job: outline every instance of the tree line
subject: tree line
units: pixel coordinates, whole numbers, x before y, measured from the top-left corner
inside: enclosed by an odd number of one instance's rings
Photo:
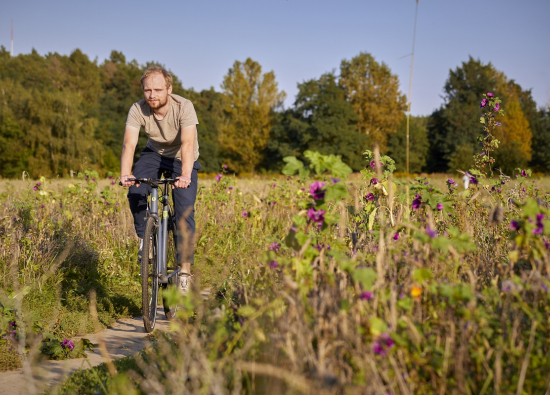
[[[343,59],[338,70],[298,84],[298,94],[291,108],[283,108],[285,93],[279,89],[274,72],[262,72],[261,64],[251,59],[235,62],[224,77],[219,91],[212,88],[198,92],[184,86],[174,75],[173,92],[193,101],[199,120],[200,161],[205,172],[218,172],[223,163],[236,173],[280,171],[285,156],[294,156],[302,160],[306,150],[339,155],[354,170],[360,170],[366,164],[361,154],[375,143],[396,161],[398,171],[405,171],[406,143],[406,97],[399,91],[399,79],[384,62],[378,62],[370,53],[361,53],[350,60]],[[72,170],[94,169],[104,174],[118,172],[125,122],[130,105],[143,97],[139,80],[145,68],[157,63],[138,64],[135,60],[129,62],[121,52],[112,51],[110,58],[99,64],[77,49],[68,56],[51,53],[41,57],[35,50],[12,58],[6,48],[0,47],[0,176],[7,178],[19,177],[25,170],[32,176],[65,176]],[[445,172],[470,168],[473,153],[479,152],[479,102],[483,93],[492,92],[502,98],[506,116],[497,133],[502,145],[497,149],[496,166],[509,174],[514,168],[531,166],[535,171],[550,172],[550,112],[548,108],[537,108],[530,92],[489,64],[470,58],[451,71],[443,89],[444,104],[429,116],[410,117],[410,172]],[[143,133],[136,150],[136,157],[147,142]]]

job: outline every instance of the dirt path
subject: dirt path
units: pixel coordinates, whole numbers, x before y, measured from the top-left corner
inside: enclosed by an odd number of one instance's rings
[[[70,374],[79,369],[85,369],[107,362],[96,346],[93,353],[87,352],[88,358],[73,359],[60,361],[47,360],[32,368],[32,380],[26,375],[22,369],[6,372],[0,372],[0,394],[21,395],[42,393],[46,388],[60,384]],[[141,317],[119,320],[110,327],[98,333],[81,336],[89,339],[93,344],[98,344],[100,336],[106,346],[107,351],[111,359],[132,355],[140,351],[150,343],[146,336]],[[169,325],[161,306],[158,311],[156,329],[168,331]]]

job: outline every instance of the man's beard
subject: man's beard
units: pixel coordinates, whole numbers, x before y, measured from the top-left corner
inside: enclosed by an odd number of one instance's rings
[[[168,96],[167,96],[164,101],[162,101],[158,99],[157,100],[152,102],[148,100],[147,102],[151,109],[156,110],[166,105],[168,101]]]

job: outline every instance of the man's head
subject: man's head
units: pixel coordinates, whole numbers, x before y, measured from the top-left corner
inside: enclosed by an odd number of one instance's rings
[[[164,107],[168,102],[168,96],[172,91],[172,77],[170,73],[162,68],[157,66],[147,68],[140,80],[144,92],[144,96],[149,106],[154,110]]]

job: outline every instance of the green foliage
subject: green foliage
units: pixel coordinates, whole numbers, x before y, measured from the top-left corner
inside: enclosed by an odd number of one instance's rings
[[[87,339],[83,338],[73,344],[73,342],[66,339],[62,342],[50,335],[47,335],[44,339],[41,345],[40,350],[43,354],[48,355],[51,359],[58,360],[76,358],[87,358],[86,351],[90,351],[93,352],[94,344]]]
[[[341,159],[340,155],[323,155],[318,152],[309,151],[305,151],[303,155],[309,162],[309,168],[314,171],[317,176],[320,176],[327,173],[337,178],[346,179],[352,171]],[[309,170],[305,168],[302,162],[294,157],[287,157],[282,159],[286,164],[282,171],[282,173],[288,176],[294,175],[298,172],[301,177],[307,177],[309,174]]]
[[[429,142],[427,137],[428,131],[427,127],[428,121],[428,117],[420,117],[410,116],[409,134],[410,154],[409,173],[418,173],[422,172],[426,165],[428,157],[429,147]],[[396,133],[390,135],[388,141],[388,154],[395,159],[396,165],[396,171],[401,172],[406,172],[406,117],[403,117],[400,123]]]

